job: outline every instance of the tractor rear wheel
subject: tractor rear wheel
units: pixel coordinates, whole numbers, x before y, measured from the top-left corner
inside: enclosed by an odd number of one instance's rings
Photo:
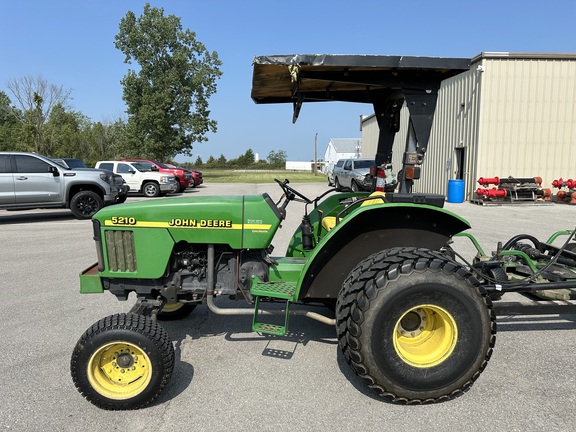
[[[149,317],[135,314],[115,314],[98,321],[83,334],[74,349],[71,361],[71,373],[75,386],[86,399],[100,408],[114,410],[138,409],[147,405],[157,397],[170,379],[174,363],[174,350],[167,332]]]
[[[455,397],[470,387],[484,369],[492,353],[496,332],[495,315],[491,309],[491,302],[474,277],[464,268],[440,252],[414,248],[396,248],[379,252],[362,261],[348,276],[338,297],[336,312],[339,344],[347,361],[361,378],[382,397],[394,402],[415,404],[437,402]]]

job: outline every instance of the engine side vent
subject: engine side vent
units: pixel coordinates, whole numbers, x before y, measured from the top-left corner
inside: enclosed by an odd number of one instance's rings
[[[109,271],[131,272],[135,272],[137,268],[136,265],[136,261],[133,231],[116,230],[106,230],[105,235]]]

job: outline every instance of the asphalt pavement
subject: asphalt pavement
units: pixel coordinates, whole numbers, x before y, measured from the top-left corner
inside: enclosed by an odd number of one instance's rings
[[[0,211],[0,290],[4,303],[0,313],[0,430],[5,431],[246,431],[366,431],[379,430],[402,431],[574,431],[575,381],[571,371],[576,350],[576,315],[498,317],[498,332],[495,351],[485,371],[467,393],[449,402],[423,406],[402,406],[380,401],[353,373],[339,351],[334,328],[303,317],[292,317],[290,333],[283,337],[269,337],[251,333],[251,317],[216,316],[202,305],[183,321],[163,322],[175,345],[176,365],[172,379],[156,403],[142,410],[123,412],[102,411],[86,401],[75,389],[69,373],[70,355],[79,337],[91,324],[110,314],[129,311],[134,299],[119,303],[111,294],[79,294],[79,273],[96,261],[91,222],[77,220],[66,210]],[[466,203],[447,203],[444,207],[470,221],[471,231],[487,251],[494,250],[498,241],[504,242],[516,234],[527,233],[545,241],[556,230],[576,228],[576,206],[554,205],[483,206]],[[269,193],[276,201],[281,191],[276,184],[206,184],[181,196]],[[276,255],[282,255],[302,215],[303,204],[290,203],[287,218],[274,241]],[[327,188],[325,183],[291,185],[312,198]],[[474,252],[467,240],[458,239],[453,247],[470,260]],[[146,199],[132,196],[128,201]]]

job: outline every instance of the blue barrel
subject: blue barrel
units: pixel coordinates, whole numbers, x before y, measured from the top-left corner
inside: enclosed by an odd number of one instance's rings
[[[453,203],[461,203],[464,201],[465,191],[465,187],[464,180],[449,180],[448,185],[447,201]]]

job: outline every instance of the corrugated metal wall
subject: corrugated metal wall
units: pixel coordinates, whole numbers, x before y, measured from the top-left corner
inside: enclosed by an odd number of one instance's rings
[[[478,176],[491,177],[506,177],[510,175],[518,177],[540,176],[543,180],[543,187],[551,187],[551,182],[557,178],[576,178],[576,60],[538,58],[534,59],[526,58],[511,59],[493,58],[482,59],[485,68],[481,109],[480,137],[481,149],[478,160]]]
[[[539,176],[543,178],[543,187],[550,187],[553,180],[560,177],[576,179],[576,55],[562,55],[557,58],[552,55],[493,53],[484,53],[474,59],[471,70],[444,81],[441,86],[427,154],[422,169],[421,179],[415,182],[414,191],[447,194],[448,180],[459,178],[465,180],[467,200],[475,198],[478,177],[528,177]],[[362,125],[363,157],[373,157],[376,151],[378,128],[375,118],[371,117]],[[400,170],[407,132],[407,108],[403,107],[401,114],[401,128],[395,138],[393,160],[395,170]],[[459,164],[463,155],[463,165]]]
[[[478,131],[480,81],[479,74],[476,70],[471,70],[444,81],[441,86],[427,154],[422,169],[422,176],[419,182],[414,186],[414,191],[447,194],[448,182],[453,179],[464,179],[466,190],[465,199],[471,199],[474,187],[475,163],[477,156],[478,142],[477,129]]]
[[[457,165],[455,160],[456,154],[455,148],[464,148],[465,165],[462,169],[462,174],[467,186],[470,182],[468,176],[473,167],[470,161],[475,160],[477,141],[476,137],[478,110],[477,89],[478,85],[476,74],[471,72],[467,72],[451,78],[443,82],[439,91],[437,106],[427,151],[421,171],[421,179],[415,182],[413,191],[446,194],[449,179],[456,178]],[[408,128],[408,110],[405,104],[401,111],[401,119],[400,130],[396,135],[393,150],[393,165],[396,171],[400,170],[405,147]],[[378,136],[378,126],[374,116],[363,122],[362,130],[363,150],[363,157],[373,157],[376,152]]]

